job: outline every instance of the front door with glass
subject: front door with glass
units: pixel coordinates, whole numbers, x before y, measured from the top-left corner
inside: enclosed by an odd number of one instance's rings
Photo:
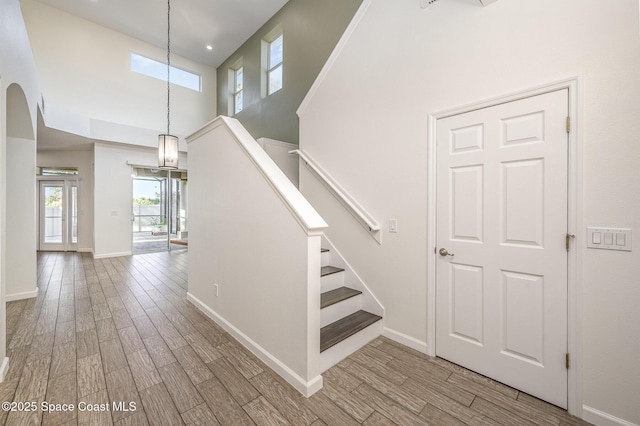
[[[77,180],[41,180],[39,190],[39,251],[75,251],[77,247],[77,218],[78,192]]]

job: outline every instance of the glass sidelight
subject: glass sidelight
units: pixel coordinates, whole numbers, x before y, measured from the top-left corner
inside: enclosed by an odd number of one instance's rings
[[[41,180],[39,190],[39,251],[73,251],[77,250],[78,226],[78,197],[77,180]]]

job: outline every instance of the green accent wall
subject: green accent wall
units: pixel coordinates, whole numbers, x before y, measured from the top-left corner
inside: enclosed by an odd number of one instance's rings
[[[217,110],[219,115],[232,115],[229,110],[230,93],[229,80],[229,69],[242,59],[244,84],[243,98],[244,110],[234,116],[244,125],[255,139],[265,137],[295,144],[299,144],[299,124],[296,111],[363,0],[291,0],[252,36],[217,69]],[[284,37],[283,88],[270,96],[262,97],[261,92],[262,68],[261,60],[262,52],[262,40],[277,26],[281,26]]]

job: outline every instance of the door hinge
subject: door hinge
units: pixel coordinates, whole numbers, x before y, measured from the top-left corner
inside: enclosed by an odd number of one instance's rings
[[[570,243],[571,239],[575,238],[575,235],[573,234],[566,234],[565,241],[566,247],[566,251],[569,251],[570,249]]]
[[[569,369],[570,367],[570,357],[569,353],[566,353],[565,362],[566,360],[566,369]]]
[[[570,133],[571,127],[571,120],[570,116],[567,116],[566,121],[566,129],[567,133]]]

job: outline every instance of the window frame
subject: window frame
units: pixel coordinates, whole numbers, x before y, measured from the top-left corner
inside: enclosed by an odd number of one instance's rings
[[[240,58],[230,65],[227,72],[227,85],[228,89],[227,106],[228,116],[233,116],[240,113],[244,110],[244,71],[243,58]],[[242,71],[242,85],[238,91],[237,82],[238,71]],[[242,108],[237,111],[237,97],[239,93],[242,97]]]
[[[284,44],[284,33],[282,28],[282,24],[279,24],[265,35],[262,40],[261,47],[261,62],[262,66],[261,81],[261,94],[263,99],[278,92],[284,88],[284,59],[285,53]],[[281,40],[281,57],[279,62],[274,64],[271,55],[271,45],[279,39]],[[270,80],[273,72],[280,72],[280,86],[275,90],[271,87]]]
[[[283,75],[284,53],[284,38],[282,33],[280,32],[277,36],[267,43],[267,96],[277,92],[283,88]],[[272,51],[271,46],[280,38],[281,50],[280,61],[275,64],[272,64],[273,59],[272,56]],[[279,68],[280,74],[280,86],[276,89],[272,90],[271,83],[271,77],[272,73],[276,72]]]
[[[132,51],[130,53],[130,71],[142,75],[162,81],[166,83],[167,80],[166,75],[167,63],[146,56]],[[170,83],[174,85],[198,92],[202,92],[202,76],[198,73],[170,65]],[[136,58],[139,58],[154,66],[153,70],[158,72],[146,72],[142,67],[133,67],[136,62]],[[175,76],[183,74],[197,78],[198,83],[196,89],[195,85],[191,85],[184,82]]]
[[[234,115],[242,112],[243,108],[243,103],[244,77],[244,73],[243,66],[241,66],[234,70],[234,86],[235,92],[234,90],[233,97]],[[238,88],[238,75],[241,75],[240,88]],[[238,109],[238,95],[242,100]]]

